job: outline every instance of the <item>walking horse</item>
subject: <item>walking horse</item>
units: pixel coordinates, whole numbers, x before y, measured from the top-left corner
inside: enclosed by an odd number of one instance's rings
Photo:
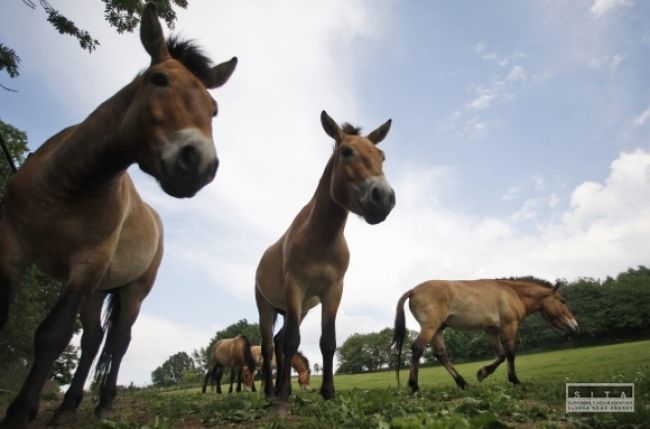
[[[192,42],[166,41],[154,7],[150,2],[141,15],[140,39],[151,60],[149,67],[91,113],[83,122],[65,129],[49,139],[28,159],[11,180],[4,201],[0,223],[0,329],[7,320],[11,290],[17,287],[24,269],[33,262],[46,273],[65,283],[65,288],[50,313],[37,328],[35,335],[35,360],[21,390],[10,405],[1,426],[11,429],[25,427],[37,414],[41,389],[53,363],[71,339],[75,318],[79,312],[84,329],[81,344],[82,354],[72,382],[61,405],[55,413],[55,423],[70,419],[82,398],[84,382],[104,336],[100,321],[102,304],[107,293],[112,294],[106,340],[98,365],[100,397],[95,413],[99,418],[111,413],[120,363],[131,339],[131,327],[137,318],[142,301],[152,288],[163,253],[163,229],[159,215],[140,198],[126,170],[133,163],[157,179],[164,192],[177,198],[190,197],[214,179],[218,164],[211,123],[217,112],[217,104],[206,89],[222,86],[234,71],[236,59],[214,66]]]
[[[300,351],[297,351],[294,356],[291,362],[291,367],[298,373],[298,384],[303,392],[310,392],[313,390],[310,384],[310,377],[311,373],[309,361]],[[261,346],[251,346],[251,352],[256,365],[256,370],[262,368],[263,364]],[[277,365],[274,353],[271,364],[271,369],[276,369]],[[253,391],[255,391],[254,383],[253,385]]]
[[[216,341],[212,348],[210,358],[209,367],[204,379],[204,383],[201,391],[205,394],[207,385],[209,379],[216,383],[217,387],[217,393],[221,394],[221,381],[223,374],[223,369],[227,367],[231,368],[231,373],[229,393],[232,393],[235,376],[237,376],[237,393],[242,390],[241,386],[243,381],[243,391],[254,391],[254,372],[256,367],[256,363],[251,352],[251,346],[247,337],[239,334],[236,338],[223,339]]]
[[[411,312],[420,326],[420,331],[412,346],[411,366],[408,384],[414,392],[419,390],[418,380],[419,360],[426,346],[431,343],[437,360],[441,362],[460,388],[466,388],[467,382],[454,368],[447,354],[442,331],[447,327],[462,330],[485,330],[490,344],[496,352],[496,360],[477,371],[477,378],[479,382],[495,371],[502,362],[507,359],[509,381],[514,384],[520,383],[515,371],[515,343],[519,327],[527,315],[538,312],[556,329],[568,335],[577,334],[579,326],[558,289],[560,284],[553,285],[548,282],[531,277],[458,281],[433,280],[422,283],[402,295],[397,304],[393,342],[398,350],[397,371],[398,383],[402,348],[406,333],[404,303],[408,298]]]
[[[344,228],[350,211],[361,216],[368,224],[377,224],[383,221],[395,205],[395,194],[384,176],[382,168],[384,153],[375,146],[387,136],[391,123],[390,119],[368,135],[362,136],[359,129],[347,124],[339,126],[324,110],[321,115],[321,123],[326,133],[335,140],[334,149],[311,200],[299,212],[285,233],[264,252],[257,268],[255,294],[258,308],[262,343],[264,388],[266,397],[270,400],[274,395],[270,369],[273,352],[273,327],[278,313],[284,315],[284,325],[275,338],[275,354],[278,366],[275,399],[270,410],[271,416],[286,417],[290,411],[288,401],[291,391],[290,373],[292,360],[300,343],[299,325],[309,310],[318,304],[322,303],[322,332],[320,347],[323,357],[323,382],[320,390],[325,400],[335,396],[333,381],[333,356],[336,348],[335,319],[342,293],[344,275],[349,263],[349,252],[344,235]]]

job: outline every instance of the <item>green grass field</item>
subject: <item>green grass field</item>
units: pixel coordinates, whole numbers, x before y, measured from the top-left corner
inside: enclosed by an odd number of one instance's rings
[[[560,351],[518,356],[516,362],[521,385],[511,386],[506,380],[506,364],[502,365],[491,377],[479,384],[475,377],[476,370],[489,361],[455,365],[471,386],[465,391],[458,389],[443,367],[437,366],[420,369],[420,394],[412,395],[405,386],[408,376],[406,369],[401,373],[402,387],[397,386],[394,372],[335,376],[337,396],[334,401],[325,401],[316,393],[294,393],[292,399],[293,415],[286,421],[269,420],[266,416],[268,404],[260,395],[253,393],[225,395],[201,395],[198,388],[163,392],[145,391],[117,396],[115,417],[111,420],[98,422],[92,418],[92,402],[88,398],[83,401],[75,428],[200,428],[204,427],[289,428],[497,428],[511,427],[532,428],[634,428],[650,427],[650,340],[613,345],[579,348]],[[601,413],[589,414],[565,413],[565,382],[635,382],[636,413]],[[33,428],[44,427],[57,403],[46,401]],[[320,377],[313,376],[312,387],[320,386]]]

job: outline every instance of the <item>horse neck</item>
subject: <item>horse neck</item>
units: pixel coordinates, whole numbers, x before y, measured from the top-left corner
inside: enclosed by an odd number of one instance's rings
[[[331,185],[334,163],[334,155],[332,155],[327,164],[321,177],[315,193],[307,207],[309,209],[306,228],[309,236],[315,238],[319,243],[324,244],[335,242],[342,237],[349,211],[333,199],[331,195]]]
[[[133,162],[120,143],[119,131],[121,123],[134,97],[137,88],[136,79],[100,105],[93,112],[59,143],[53,155],[55,161],[50,164],[51,168],[45,170],[47,182],[67,191],[73,192],[83,190],[94,195],[103,188],[110,188],[117,183],[129,165]]]
[[[553,293],[548,288],[534,283],[512,283],[510,285],[517,293],[524,306],[526,316],[541,310],[541,304],[543,299],[550,293]]]

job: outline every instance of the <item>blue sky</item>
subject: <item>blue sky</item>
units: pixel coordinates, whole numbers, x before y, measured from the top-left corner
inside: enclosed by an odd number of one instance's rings
[[[297,212],[310,199],[333,144],[320,127],[319,114],[323,108],[339,122],[349,121],[370,131],[390,117],[394,124],[382,147],[387,157],[385,172],[396,192],[397,206],[385,222],[374,227],[351,215],[346,232],[352,256],[338,320],[337,338],[340,345],[353,332],[372,332],[391,325],[396,301],[403,291],[427,279],[494,277],[531,274],[551,280],[587,276],[602,278],[650,261],[650,49],[650,4],[637,0],[587,0],[468,2],[327,1],[193,1],[178,17],[175,32],[197,40],[217,63],[238,55],[241,63],[229,83],[212,93],[221,107],[214,124],[214,135],[221,164],[216,180],[192,200],[177,200],[164,194],[153,180],[131,167],[140,193],[161,213],[166,229],[166,252],[155,288],[144,304],[118,382],[148,383],[150,372],[171,354],[204,346],[216,331],[242,318],[257,321],[253,292],[254,270],[263,251],[283,233]],[[26,131],[33,149],[61,128],[78,122],[147,65],[147,57],[135,34],[119,35],[103,21],[101,1],[56,0],[52,4],[102,42],[92,55],[81,50],[73,39],[59,35],[46,23],[42,9],[33,11],[19,1],[6,3],[0,18],[0,42],[13,47],[22,58],[20,78],[11,80],[2,73],[0,83],[20,91],[0,93],[0,118]],[[319,310],[314,310],[303,323],[301,348],[313,362],[318,362]]]

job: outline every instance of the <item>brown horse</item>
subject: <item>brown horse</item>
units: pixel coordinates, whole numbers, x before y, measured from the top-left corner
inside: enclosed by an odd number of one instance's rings
[[[75,317],[79,313],[83,324],[82,355],[71,386],[55,415],[58,422],[71,417],[81,400],[84,382],[104,335],[100,322],[102,304],[107,293],[112,293],[108,332],[99,367],[100,399],[95,413],[102,417],[111,410],[120,363],[130,341],[132,326],[138,315],[141,303],[152,287],[163,253],[162,224],[157,213],[140,198],[126,170],[133,163],[157,179],[165,193],[175,197],[191,197],[214,178],[218,165],[211,124],[218,106],[206,89],[224,85],[235,68],[236,58],[215,67],[191,42],[166,41],[153,4],[147,4],[141,18],[140,39],[151,60],[150,66],[77,125],[66,128],[51,138],[28,159],[11,180],[4,200],[0,222],[0,329],[7,320],[11,290],[18,286],[24,268],[33,263],[49,275],[66,283],[64,292],[35,333],[35,360],[22,388],[10,406],[1,425],[12,429],[26,426],[37,414],[41,389],[53,363],[71,339]]]
[[[558,290],[560,284],[553,285],[548,282],[531,277],[507,279],[490,279],[467,281],[455,281],[433,280],[425,282],[406,292],[398,300],[393,341],[398,351],[397,373],[398,382],[402,347],[406,333],[403,304],[408,298],[411,312],[420,325],[420,332],[412,345],[412,359],[408,384],[414,392],[419,390],[418,381],[419,360],[426,346],[431,343],[437,360],[443,364],[460,388],[465,388],[468,384],[452,365],[446,352],[442,331],[447,327],[462,330],[484,330],[497,355],[496,360],[478,371],[477,377],[480,382],[493,372],[506,358],[508,362],[508,380],[514,384],[520,383],[515,371],[515,343],[518,330],[525,317],[538,311],[555,328],[571,336],[578,332],[578,324]]]
[[[209,378],[216,382],[218,394],[222,393],[221,388],[221,379],[223,375],[223,369],[226,367],[231,368],[231,375],[229,393],[232,393],[235,376],[237,376],[237,386],[236,391],[240,392],[242,388],[242,382],[244,391],[249,391],[253,390],[254,371],[256,367],[256,363],[251,352],[251,346],[247,337],[243,335],[238,335],[237,337],[219,340],[212,346],[208,371],[205,376],[202,392],[205,393]]]
[[[394,193],[384,176],[382,168],[384,153],[375,146],[387,136],[391,124],[390,120],[366,136],[360,135],[360,130],[347,124],[341,127],[323,111],[321,115],[322,126],[327,134],[335,140],[334,151],[327,164],[312,199],[302,209],[279,240],[265,251],[257,268],[255,294],[259,315],[264,365],[264,388],[267,399],[273,397],[270,366],[273,352],[273,328],[278,312],[284,316],[284,325],[275,338],[275,354],[278,362],[276,398],[270,413],[285,418],[290,411],[288,400],[291,390],[290,373],[292,360],[300,343],[299,325],[309,310],[318,304],[322,303],[322,332],[320,346],[323,357],[323,381],[321,392],[325,400],[334,397],[332,365],[336,347],[335,330],[335,319],[342,293],[344,275],[348,267],[349,253],[344,234],[344,228],[350,211],[361,216],[370,224],[377,224],[384,220],[395,205]]]
[[[310,378],[311,372],[309,362],[306,356],[303,355],[300,351],[296,351],[291,363],[292,368],[298,373],[298,384],[303,392],[310,392],[313,390],[310,384]],[[251,346],[251,352],[256,363],[256,370],[262,368],[263,364],[262,353],[261,346]],[[275,354],[273,354],[271,365],[271,369],[276,369],[277,365],[276,364]],[[253,391],[255,391],[254,384],[253,386]]]

